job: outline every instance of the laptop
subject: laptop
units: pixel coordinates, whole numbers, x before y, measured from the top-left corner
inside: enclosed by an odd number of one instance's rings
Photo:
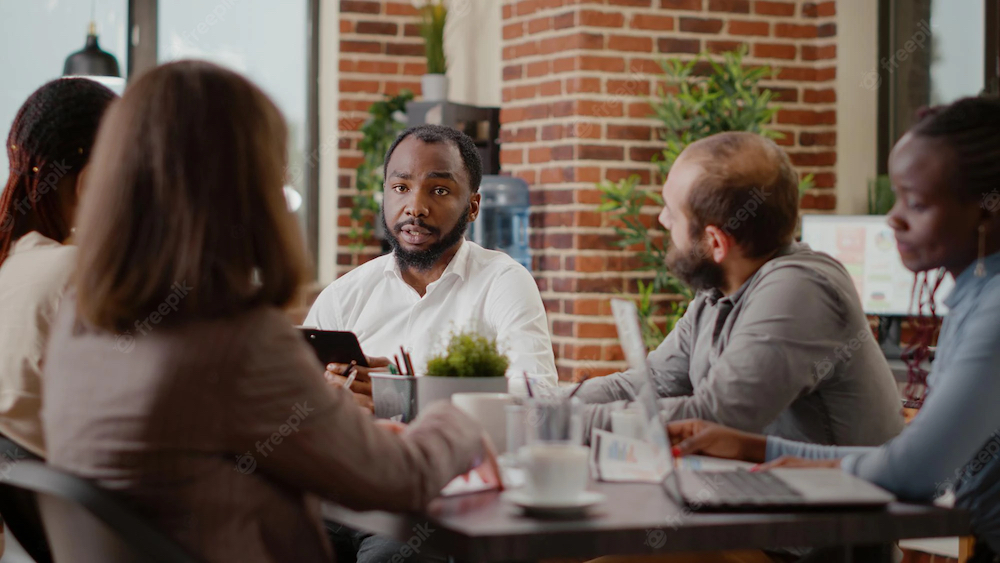
[[[683,468],[672,457],[664,425],[660,423],[653,381],[647,362],[647,351],[643,342],[637,308],[633,301],[613,299],[611,304],[622,348],[631,369],[639,372],[643,377],[636,401],[642,408],[650,425],[649,435],[654,447],[662,451],[672,466],[662,484],[667,493],[676,501],[692,510],[737,511],[793,510],[843,508],[883,508],[896,499],[892,494],[868,482],[837,469],[825,468],[809,468],[801,469],[779,468],[763,472],[752,472],[742,469],[713,471]]]

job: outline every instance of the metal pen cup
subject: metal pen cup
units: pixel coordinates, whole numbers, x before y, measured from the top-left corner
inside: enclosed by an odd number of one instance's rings
[[[417,415],[416,395],[416,377],[404,375],[394,375],[386,373],[370,373],[375,414],[377,418],[394,420],[405,423],[410,423]]]
[[[583,444],[582,414],[581,409],[582,403],[577,399],[567,399],[560,397],[529,398],[525,403],[525,435],[527,444],[545,442],[578,445]]]

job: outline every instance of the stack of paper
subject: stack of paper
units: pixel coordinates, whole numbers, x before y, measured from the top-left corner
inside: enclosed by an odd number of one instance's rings
[[[592,434],[591,468],[593,477],[598,480],[612,482],[643,482],[658,483],[662,481],[673,466],[673,460],[668,452],[660,451],[647,442],[595,429]],[[686,469],[720,471],[752,467],[752,463],[701,456],[686,456],[677,460],[678,466]]]

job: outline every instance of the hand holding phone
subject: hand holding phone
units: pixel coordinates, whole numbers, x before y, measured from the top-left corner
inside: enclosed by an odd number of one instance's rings
[[[299,327],[303,336],[313,349],[322,364],[342,364],[346,366],[353,361],[360,367],[369,367],[368,359],[362,351],[359,341],[354,333],[345,331],[330,331]]]

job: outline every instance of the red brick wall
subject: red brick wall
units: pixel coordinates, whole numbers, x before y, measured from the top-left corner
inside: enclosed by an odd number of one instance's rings
[[[342,274],[364,261],[380,253],[380,248],[372,241],[360,253],[356,252],[348,235],[351,226],[350,211],[355,185],[355,170],[363,159],[357,145],[361,137],[359,129],[368,116],[367,111],[372,102],[382,99],[383,94],[395,95],[405,88],[420,95],[420,77],[426,70],[422,38],[418,35],[418,14],[409,0],[340,0],[339,103],[339,170],[338,241],[337,274]]]
[[[787,134],[781,142],[802,173],[815,173],[817,189],[804,197],[803,208],[834,209],[836,119],[834,86],[836,50],[835,2],[736,0],[503,0],[502,169],[526,180],[532,187],[532,245],[536,275],[550,319],[560,375],[564,380],[619,370],[622,358],[607,300],[614,294],[636,292],[635,258],[613,246],[614,234],[606,218],[595,211],[600,199],[594,184],[603,179],[617,180],[634,173],[652,190],[660,187],[650,158],[662,148],[646,97],[657,88],[658,59],[667,56],[689,57],[704,50],[719,52],[747,43],[750,47],[749,63],[769,64],[781,70],[768,86],[780,93],[783,109],[776,115],[774,128]],[[649,208],[648,225],[654,225],[657,209]]]

